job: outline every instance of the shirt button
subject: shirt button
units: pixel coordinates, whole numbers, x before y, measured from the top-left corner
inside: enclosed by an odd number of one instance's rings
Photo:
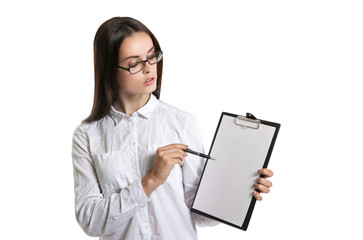
[[[135,145],[135,142],[133,140],[132,145]]]

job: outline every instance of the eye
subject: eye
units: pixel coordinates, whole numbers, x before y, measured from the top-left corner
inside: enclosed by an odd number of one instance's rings
[[[130,69],[131,68],[135,68],[134,67],[138,66],[139,62],[134,62],[136,63],[129,64]]]
[[[153,53],[153,54],[147,57],[147,59],[151,59],[157,57],[157,53]]]

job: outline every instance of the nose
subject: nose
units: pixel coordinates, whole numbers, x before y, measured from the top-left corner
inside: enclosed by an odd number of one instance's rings
[[[151,66],[149,62],[147,61],[146,60],[145,65],[143,71],[145,73],[150,73],[151,69]]]

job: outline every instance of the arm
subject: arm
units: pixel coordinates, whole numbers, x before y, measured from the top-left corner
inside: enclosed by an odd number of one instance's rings
[[[137,213],[138,209],[144,206],[149,199],[144,192],[141,183],[141,179],[133,184],[128,186],[123,189],[119,193],[115,193],[105,199],[102,194],[97,176],[89,150],[88,139],[81,124],[76,130],[73,136],[72,153],[74,176],[75,186],[74,184],[75,198],[75,212],[76,218],[79,224],[86,233],[91,236],[100,236],[107,235],[123,227]]]

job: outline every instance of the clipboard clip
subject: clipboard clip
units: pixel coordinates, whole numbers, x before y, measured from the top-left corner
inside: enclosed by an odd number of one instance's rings
[[[254,115],[250,113],[246,113],[246,116],[238,116],[237,115],[235,124],[242,126],[244,128],[248,128],[255,129],[255,130],[259,129],[261,121],[257,119]]]

